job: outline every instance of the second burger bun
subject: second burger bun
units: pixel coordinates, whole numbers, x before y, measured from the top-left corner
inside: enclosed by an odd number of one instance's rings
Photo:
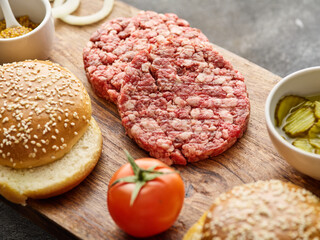
[[[253,183],[235,187],[230,191],[219,196],[214,202],[210,209],[201,217],[197,223],[192,226],[185,236],[183,240],[242,239],[259,239],[263,240],[270,239],[282,239],[286,240],[295,239],[320,239],[320,199],[308,191],[291,183],[287,183],[277,180],[271,180],[269,181],[260,181]]]
[[[47,61],[33,61],[16,62],[7,64],[0,66],[0,165],[9,166],[15,168],[31,168],[47,164],[63,157],[81,137],[88,128],[91,117],[91,103],[88,94],[80,80],[69,71],[57,64]]]

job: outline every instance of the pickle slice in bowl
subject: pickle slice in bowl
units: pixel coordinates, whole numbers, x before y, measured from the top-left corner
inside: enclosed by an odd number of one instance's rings
[[[313,103],[315,102],[307,101],[301,104],[296,107],[295,107],[291,110],[294,111],[299,107],[312,107],[313,108],[315,104]]]
[[[294,140],[292,144],[296,147],[303,150],[308,152],[313,153],[315,152],[315,148],[310,144],[308,139],[306,138],[298,138]]]
[[[309,140],[310,144],[314,147],[320,150],[320,139],[316,138],[312,138],[310,139]]]
[[[314,96],[309,96],[305,97],[306,99],[313,102],[316,101],[320,101],[320,95],[312,95]]]
[[[308,132],[308,137],[311,138],[319,138],[320,140],[320,120],[312,126]]]
[[[315,101],[314,104],[314,109],[316,118],[320,119],[320,102],[319,101]]]
[[[285,96],[285,97],[281,99],[277,105],[275,113],[275,118],[276,124],[278,127],[281,126],[283,121],[293,107],[295,107],[302,103],[306,101],[306,99],[302,97],[290,95],[289,96]]]
[[[308,132],[309,141],[311,145],[319,149],[320,151],[320,121],[319,121],[313,125]]]
[[[315,121],[314,110],[310,107],[302,107],[290,114],[290,115],[287,119],[286,124],[283,129],[289,136],[294,137],[300,136],[304,133],[309,129],[311,128]]]

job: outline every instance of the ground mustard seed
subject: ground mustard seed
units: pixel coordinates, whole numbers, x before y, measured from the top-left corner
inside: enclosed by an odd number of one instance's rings
[[[6,23],[4,19],[0,21],[0,38],[12,38],[16,37],[21,36],[28,33],[34,29],[39,25],[35,23],[34,23],[30,20],[28,16],[19,16],[21,17],[17,17],[17,21],[21,24],[22,27],[6,28]]]

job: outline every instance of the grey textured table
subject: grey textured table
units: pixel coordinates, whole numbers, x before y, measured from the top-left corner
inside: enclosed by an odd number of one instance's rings
[[[162,12],[172,12],[189,21],[192,26],[201,29],[212,42],[257,64],[280,76],[284,76],[294,71],[307,67],[320,65],[320,0],[314,0],[202,0],[123,0],[123,1],[140,9]],[[0,201],[0,239],[55,239],[51,235],[44,231]]]

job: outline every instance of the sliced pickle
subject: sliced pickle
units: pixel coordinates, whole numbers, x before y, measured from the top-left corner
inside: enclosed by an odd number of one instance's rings
[[[315,113],[315,117],[319,119],[320,119],[320,102],[319,101],[315,101],[314,104],[315,104],[314,107],[315,111],[314,109]]]
[[[292,143],[295,146],[305,151],[318,154],[320,155],[320,95],[315,95],[317,96],[305,97],[305,98],[297,96],[288,96],[281,99],[277,105],[275,117],[277,126],[282,128],[286,135],[294,139]]]
[[[306,99],[313,102],[316,101],[320,101],[320,95],[313,95],[315,96],[310,96],[306,97]]]
[[[308,132],[309,141],[311,145],[319,149],[320,149],[320,121],[319,121],[313,125]]]
[[[313,153],[315,152],[315,148],[310,144],[307,138],[298,138],[294,140],[292,144],[296,147],[303,150],[308,152]]]
[[[313,125],[308,132],[308,136],[310,139],[315,138],[319,138],[320,140],[320,121],[319,121]]]
[[[291,96],[286,96],[280,100],[276,107],[275,116],[276,124],[278,127],[282,125],[282,122],[292,108],[306,101],[306,99],[302,97],[289,95]]]
[[[314,102],[308,101],[307,101],[302,104],[292,109],[292,111],[296,110],[297,108],[304,107],[312,107],[313,109],[314,105]]]
[[[309,140],[310,144],[314,147],[320,150],[320,139],[316,138],[312,138],[310,139]]]
[[[290,115],[287,119],[286,124],[283,129],[289,136],[295,137],[300,136],[304,133],[310,128],[311,128],[315,121],[315,117],[313,111],[313,109],[309,107],[302,107],[290,114]]]

